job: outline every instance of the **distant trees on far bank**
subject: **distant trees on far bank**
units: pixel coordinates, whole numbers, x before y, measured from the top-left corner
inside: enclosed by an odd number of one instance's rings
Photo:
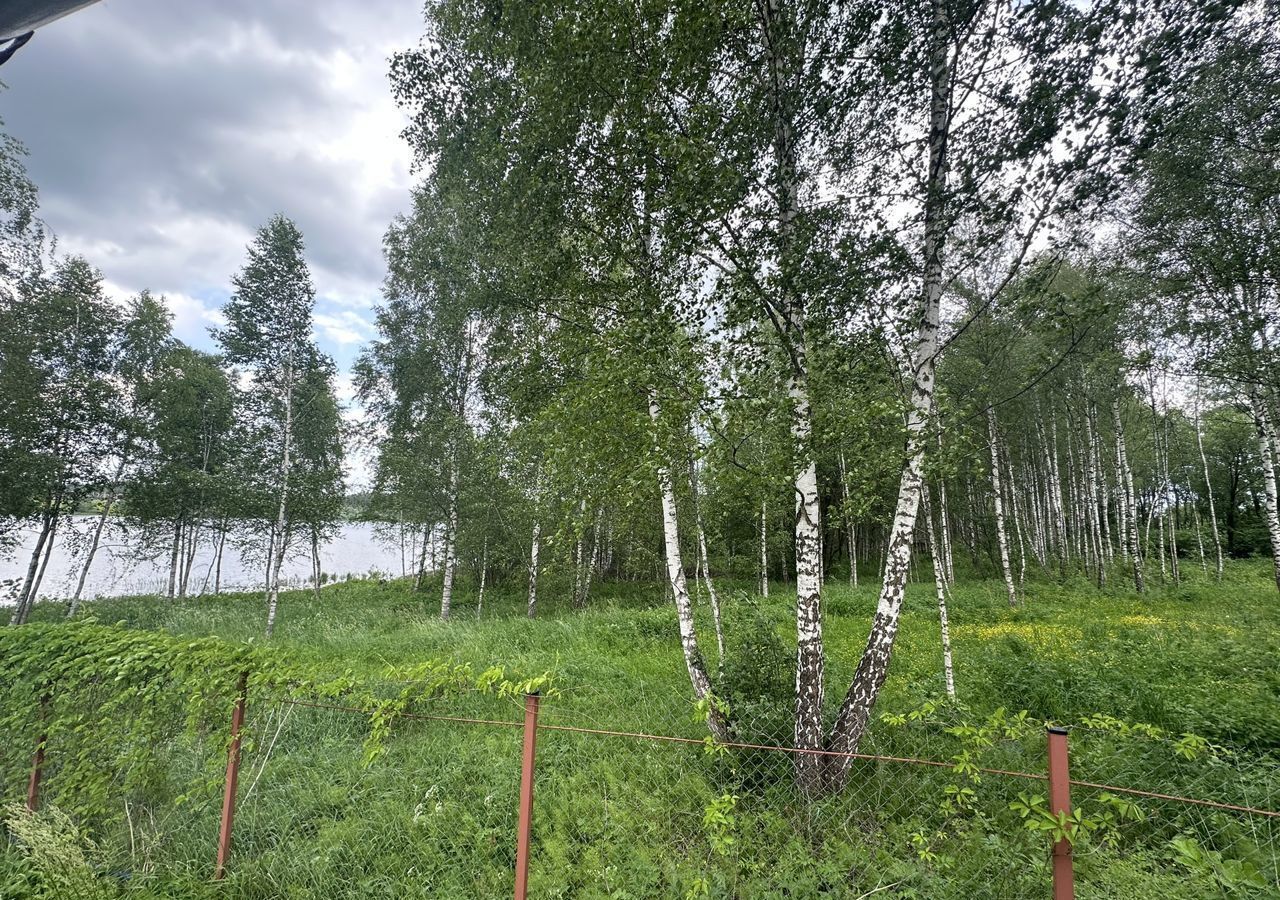
[[[70,515],[89,506],[96,519],[77,555],[80,574],[67,613],[75,615],[109,521],[122,518],[141,549],[168,560],[167,596],[172,599],[221,588],[222,558],[230,539],[263,564],[268,635],[274,624],[281,565],[286,554],[305,552],[312,558],[315,583],[320,580],[318,547],[336,527],[344,505],[342,421],[334,390],[335,365],[315,347],[311,332],[312,289],[298,229],[284,217],[275,217],[258,232],[226,310],[228,325],[218,333],[223,354],[208,354],[176,340],[165,300],[145,291],[121,306],[105,296],[102,276],[86,259],[51,255],[37,221],[36,191],[25,174],[20,146],[10,141],[0,147],[0,382],[0,541],[11,543],[20,524],[36,530],[9,624],[26,621]],[[196,551],[203,547],[214,555],[208,571],[195,572]]]

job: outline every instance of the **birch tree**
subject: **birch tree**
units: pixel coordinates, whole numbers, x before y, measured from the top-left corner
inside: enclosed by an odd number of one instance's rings
[[[1015,275],[1040,224],[1052,214],[1097,197],[1106,182],[1078,180],[1081,165],[1109,154],[1120,160],[1110,125],[1122,120],[1136,85],[1155,87],[1149,72],[1111,68],[1110,59],[1153,43],[1176,50],[1160,57],[1165,77],[1176,72],[1195,35],[1216,28],[1216,15],[1155,4],[1134,21],[1117,6],[1102,3],[1084,12],[1007,7],[1003,3],[955,6],[943,0],[932,0],[927,20],[912,34],[921,77],[903,80],[893,99],[927,123],[915,138],[925,160],[915,195],[919,304],[908,366],[909,400],[906,406],[907,445],[878,606],[859,666],[842,705],[827,747],[842,752],[853,751],[865,730],[873,705],[887,674],[907,579],[921,490],[925,429],[935,389],[941,299],[952,276],[977,249],[1013,245],[1006,278]],[[973,216],[976,227],[948,263],[956,221]],[[829,784],[842,786],[848,771],[848,757],[832,757]],[[988,181],[998,171],[1005,178],[1017,171],[1027,180],[1009,194],[1005,185]],[[1051,94],[1056,100],[1049,116],[1027,118]],[[1073,145],[1065,157],[1053,152],[1060,136]],[[1035,49],[1028,56],[1014,48]]]
[[[233,277],[233,293],[222,311],[228,323],[214,332],[228,363],[242,368],[247,384],[240,408],[270,465],[263,477],[264,497],[270,501],[262,510],[266,535],[266,634],[269,639],[275,628],[280,587],[280,573],[288,549],[292,476],[296,463],[295,443],[299,416],[305,414],[297,405],[299,389],[307,372],[318,364],[318,353],[312,340],[311,323],[315,292],[305,258],[302,236],[294,222],[278,214],[259,230],[247,250],[246,265]]]
[[[119,350],[120,310],[104,296],[101,275],[79,256],[60,259],[51,273],[27,280],[12,301],[0,307],[0,461],[5,514],[17,521],[34,521],[37,535],[9,624],[18,625],[26,621],[39,594],[44,571],[56,548],[57,532],[77,505],[110,478],[108,459],[118,433],[118,398],[114,376]]]
[[[118,394],[116,440],[110,454],[115,458],[113,473],[104,485],[99,510],[81,566],[76,587],[68,605],[68,618],[76,614],[88,577],[108,521],[125,486],[126,470],[139,468],[140,458],[148,447],[147,432],[154,423],[148,408],[154,395],[152,385],[160,375],[164,358],[174,346],[171,330],[171,317],[163,303],[144,291],[130,301],[126,314],[120,351],[115,374]]]
[[[1172,330],[1187,339],[1196,373],[1234,385],[1239,401],[1252,415],[1264,477],[1274,480],[1271,413],[1269,409],[1280,306],[1275,286],[1280,280],[1280,211],[1275,202],[1280,182],[1270,151],[1280,132],[1280,51],[1273,22],[1266,20],[1260,7],[1248,6],[1220,39],[1206,46],[1205,60],[1176,102],[1167,103],[1162,131],[1141,162],[1132,230],[1137,258],[1168,299]],[[1280,585],[1280,516],[1268,490],[1266,519],[1278,589]]]

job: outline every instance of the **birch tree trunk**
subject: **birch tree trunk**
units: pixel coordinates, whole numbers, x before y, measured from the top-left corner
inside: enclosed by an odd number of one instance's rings
[[[215,595],[220,594],[221,573],[223,554],[227,533],[229,529],[229,521],[224,518],[219,538],[216,556],[215,569],[214,591]]]
[[[398,528],[400,557],[402,572],[402,578],[407,578],[407,570],[405,540],[405,529],[403,513],[403,509],[399,509],[399,515]]]
[[[535,518],[533,525],[529,566],[528,571],[529,578],[528,583],[527,617],[531,619],[536,617],[541,524],[539,519]]]
[[[580,608],[584,600],[583,592],[585,541],[585,525],[586,499],[584,498],[580,501],[579,510],[578,533],[575,546],[574,567],[574,586],[572,600],[573,608]]]
[[[1191,504],[1193,516],[1194,529],[1196,535],[1198,555],[1200,560],[1203,574],[1208,576],[1208,567],[1203,538],[1203,527],[1198,506],[1193,500]]]
[[[949,630],[947,603],[947,584],[944,576],[938,542],[934,528],[928,485],[926,480],[922,485],[922,503],[926,521],[929,547],[934,574],[935,589],[939,611],[941,640],[945,686],[948,697],[954,700],[956,696]]]
[[[795,745],[797,749],[819,750],[823,745],[823,729],[822,716],[825,662],[821,618],[821,552],[819,539],[820,513],[816,464],[810,452],[806,452],[807,459],[796,477],[796,546],[797,640]],[[793,378],[791,394],[794,405],[793,436],[797,448],[808,451],[810,435],[810,410],[807,392],[798,380]],[[817,754],[797,754],[797,766],[801,787],[816,792],[822,787],[823,758]]]
[[[590,554],[585,553],[582,537],[579,541],[579,549],[578,562],[579,578],[574,605],[578,609],[586,606],[599,560],[600,544],[601,518],[604,510],[597,506],[592,531],[592,540]]]
[[[179,589],[179,596],[185,598],[188,594],[188,590],[197,552],[201,529],[198,521],[193,521],[186,533],[184,553]]]
[[[169,570],[167,592],[167,599],[174,600],[177,595],[178,571],[182,532],[182,521],[180,517],[174,520],[174,528],[170,552]],[[269,579],[270,565],[270,556],[267,570]]]
[[[313,527],[311,530],[311,552],[314,592],[314,597],[318,603],[321,598],[320,592],[321,588],[321,564],[319,550],[319,533],[317,528]]]
[[[423,590],[428,566],[428,548],[431,543],[432,533],[435,527],[432,523],[424,527],[421,545],[420,549],[411,543],[411,556],[414,562],[415,568],[414,592],[419,592]]]
[[[760,567],[759,580],[761,597],[767,598],[769,586],[768,555],[767,500],[761,502],[760,524]]]
[[[127,461],[122,457],[113,476],[111,487],[104,499],[103,506],[98,517],[84,564],[81,569],[76,588],[67,610],[67,618],[74,618],[78,610],[89,572],[99,547],[105,524],[116,498],[116,492]]]
[[[1083,477],[1080,473],[1075,454],[1075,443],[1072,439],[1072,432],[1068,430],[1066,442],[1068,469],[1068,490],[1071,514],[1069,549],[1077,559],[1084,560],[1086,570],[1088,566],[1084,540],[1084,512],[1081,501]]]
[[[912,358],[912,388],[907,420],[907,447],[894,516],[889,534],[882,588],[864,651],[835,723],[828,747],[838,753],[854,752],[867,726],[872,709],[885,680],[899,623],[921,494],[927,421],[934,402],[940,307],[944,284],[943,254],[945,240],[947,145],[949,131],[951,64],[949,45],[950,27],[945,0],[931,0],[932,32],[930,58],[931,83],[928,178],[924,212],[925,226],[921,317]],[[830,756],[828,786],[839,790],[846,783],[851,757]]]
[[[1164,394],[1164,414],[1162,418],[1162,433],[1161,468],[1166,488],[1165,524],[1167,525],[1170,574],[1175,585],[1180,583],[1180,568],[1176,532],[1179,501],[1177,487],[1173,480],[1170,468],[1170,421],[1166,388],[1162,393]],[[1167,501],[1167,494],[1173,492],[1174,501],[1171,511]]]
[[[1222,545],[1219,532],[1216,514],[1216,510],[1208,462],[1204,449],[1203,434],[1199,411],[1198,398],[1195,407],[1195,427],[1198,451],[1201,459],[1212,534],[1216,559],[1216,580],[1220,582],[1222,578],[1224,565]]]
[[[1142,594],[1145,590],[1145,582],[1142,557],[1140,553],[1135,502],[1133,474],[1128,462],[1119,402],[1117,398],[1113,403],[1113,414],[1115,425],[1117,460],[1126,509],[1125,516],[1127,523],[1128,553],[1131,562],[1136,593]]]
[[[35,592],[38,586],[37,579],[41,560],[47,545],[53,541],[53,522],[57,519],[53,499],[46,499],[45,508],[42,515],[41,526],[27,569],[14,611],[9,621],[10,626],[25,624],[35,600]]]
[[[1089,416],[1084,416],[1084,431],[1080,447],[1080,459],[1084,464],[1084,504],[1085,526],[1088,535],[1087,546],[1089,564],[1093,569],[1093,576],[1100,587],[1106,584],[1106,567],[1103,563],[1102,554],[1102,525],[1098,518],[1098,470],[1094,464],[1093,443],[1093,432],[1089,425]]]
[[[815,457],[811,443],[812,425],[805,300],[795,283],[797,267],[795,229],[800,214],[798,158],[792,97],[797,62],[804,49],[795,46],[782,0],[761,0],[756,5],[763,37],[765,85],[771,120],[773,161],[772,186],[777,209],[779,293],[777,300],[762,296],[762,305],[777,332],[789,361],[788,394],[790,399],[795,521],[796,622],[797,644],[795,679],[795,747],[800,750],[820,750],[823,745],[822,714],[825,660],[822,637],[821,606],[822,567],[821,518]],[[822,788],[823,758],[810,752],[796,755],[798,781],[803,791],[816,792]],[[786,552],[782,556],[785,574]]]
[[[1127,460],[1121,458],[1120,450],[1123,436],[1119,433],[1120,419],[1115,414],[1115,425],[1117,429],[1116,442],[1116,493],[1118,540],[1122,557],[1127,562],[1131,562],[1131,533],[1135,528],[1134,514],[1127,496],[1126,483],[1126,472]],[[1119,402],[1113,401],[1113,407]]]
[[[1090,451],[1096,476],[1095,485],[1095,504],[1098,508],[1100,524],[1101,559],[1104,566],[1112,561],[1113,557],[1112,539],[1110,534],[1107,495],[1105,484],[1105,470],[1101,448],[1100,431],[1097,424],[1097,413],[1096,404],[1090,399],[1087,411],[1087,426]],[[1100,582],[1105,583],[1105,574],[1100,577]]]
[[[954,582],[954,570],[952,546],[949,519],[949,507],[945,473],[938,476],[938,510],[941,559],[944,571],[944,580],[949,584]],[[943,429],[940,415],[934,402],[934,411],[936,430],[936,441],[939,458],[943,456]]]
[[[1093,404],[1091,400],[1087,405],[1085,419],[1085,439],[1086,445],[1083,452],[1086,464],[1086,476],[1088,483],[1089,522],[1093,535],[1093,545],[1096,563],[1096,577],[1099,587],[1104,587],[1106,582],[1105,517],[1100,508],[1102,499],[1099,466],[1094,425]]]
[[[717,646],[717,671],[723,674],[725,659],[725,647],[719,599],[710,567],[707,540],[701,510],[701,494],[696,461],[692,452],[689,458],[689,474],[692,502],[703,578],[707,587],[709,602],[711,608]],[[597,521],[597,536],[599,530]]]
[[[274,534],[273,559],[270,569],[268,588],[268,611],[266,629],[266,636],[269,640],[273,635],[277,614],[279,595],[279,582],[287,541],[287,518],[293,434],[293,366],[291,358],[285,372],[285,418],[282,430],[282,452],[280,468],[280,492]]]
[[[485,592],[487,571],[487,544],[488,540],[486,534],[482,548],[482,554],[479,577],[478,595],[476,612],[477,620],[481,617],[483,606]]]
[[[1011,568],[1002,486],[998,431],[994,406],[987,406],[986,416],[991,462],[990,477],[994,500],[995,521],[1002,574],[1004,579],[1008,597],[1008,603],[1011,608],[1017,606],[1018,599]]]
[[[457,532],[459,524],[459,477],[457,444],[451,450],[451,470],[450,475],[446,532],[444,550],[445,554],[440,616],[442,620],[448,620],[450,616],[457,556]]]
[[[664,545],[668,580],[676,606],[681,644],[687,670],[695,696],[699,701],[712,695],[712,686],[698,644],[693,617],[692,605],[685,576],[680,544],[674,488],[669,467],[662,459],[661,448],[656,446],[661,409],[655,392],[650,390],[649,411],[655,434],[655,449],[659,460],[656,472],[661,499]],[[708,726],[716,739],[725,740],[728,736],[727,724],[718,709],[712,708],[708,715]]]
[[[839,456],[840,475],[844,508],[843,512],[846,519],[847,538],[849,550],[850,571],[849,582],[851,587],[858,587],[856,527],[852,514],[851,495],[848,480],[845,453],[841,450]]]
[[[1278,510],[1277,485],[1275,470],[1274,439],[1270,417],[1259,391],[1255,388],[1251,392],[1250,398],[1255,426],[1258,434],[1260,458],[1262,462],[1265,498],[1265,514],[1272,551],[1274,579],[1280,590],[1280,510]]]
[[[1069,554],[1069,545],[1058,449],[1057,417],[1051,407],[1051,444],[1049,448],[1050,476],[1050,494],[1058,533],[1057,544],[1057,551],[1065,569],[1066,558]]]
[[[30,591],[27,607],[28,614],[33,606],[47,570],[48,565],[56,545],[56,537],[60,519],[55,516],[51,526],[49,537],[45,544],[43,556]]]

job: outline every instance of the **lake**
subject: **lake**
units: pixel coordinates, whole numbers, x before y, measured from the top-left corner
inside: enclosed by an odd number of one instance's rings
[[[85,585],[84,597],[164,593],[168,585],[169,551],[164,540],[145,546],[137,530],[118,520],[108,523]],[[333,577],[378,575],[399,576],[412,566],[411,548],[406,544],[402,558],[400,542],[379,537],[369,523],[345,523],[334,538],[321,546],[321,570]],[[83,556],[97,519],[93,516],[74,516],[62,526],[39,593],[40,598],[67,598],[73,593],[81,571]],[[0,551],[0,603],[12,603],[24,577],[37,536],[35,528],[21,529],[19,543]],[[229,538],[222,560],[222,590],[262,589],[264,577],[262,564],[243,559]],[[188,587],[188,595],[200,594],[202,586],[212,592],[214,548],[203,540],[197,552]],[[294,586],[310,583],[312,573],[309,548],[299,547],[300,553],[286,559],[282,572],[282,583]],[[18,587],[10,588],[3,583],[16,579]]]

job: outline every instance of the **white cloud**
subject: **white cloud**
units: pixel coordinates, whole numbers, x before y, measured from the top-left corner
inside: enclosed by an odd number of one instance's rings
[[[423,30],[420,5],[412,0],[271,0],[223,0],[208,4],[150,0],[107,0],[52,25],[5,66],[4,128],[29,146],[29,168],[41,191],[43,215],[58,236],[60,251],[84,254],[124,297],[145,287],[169,297],[179,335],[203,347],[254,231],[277,211],[293,217],[303,232],[318,295],[317,334],[325,350],[346,363],[373,333],[369,316],[383,277],[381,238],[392,216],[409,207],[410,151],[399,134],[407,121],[390,96],[387,74],[390,54],[415,44]]]
[[[372,324],[353,310],[345,309],[333,314],[317,312],[312,317],[317,328],[317,332],[322,338],[340,345],[356,345],[364,343],[375,332]]]
[[[209,327],[220,327],[226,324],[226,319],[220,308],[210,305],[199,299],[183,293],[172,293],[164,295],[168,307],[174,317],[174,332],[190,344],[197,335],[203,336]]]

